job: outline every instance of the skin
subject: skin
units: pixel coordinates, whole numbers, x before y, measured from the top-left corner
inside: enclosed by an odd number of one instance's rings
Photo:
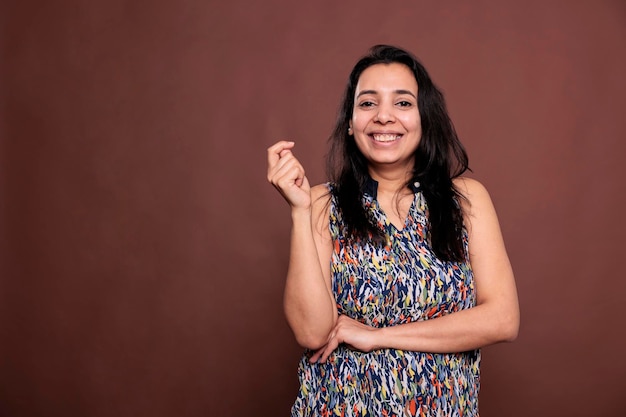
[[[328,230],[328,195],[325,185],[310,187],[302,166],[293,154],[294,142],[281,141],[268,148],[268,179],[290,204],[292,221],[290,260],[285,287],[284,304],[285,314],[297,340],[302,346],[316,351],[309,360],[325,362],[333,351],[342,343],[364,352],[385,348],[429,352],[461,352],[516,339],[519,326],[519,307],[514,277],[502,237],[495,210],[487,191],[478,181],[465,178],[455,179],[455,185],[466,198],[462,203],[465,224],[469,235],[469,255],[474,274],[478,302],[475,307],[433,319],[383,328],[370,327],[344,315],[338,315],[331,287],[330,265],[333,243]],[[378,183],[378,203],[390,221],[400,229],[404,224],[414,194],[405,185],[413,166],[413,154],[421,137],[421,125],[416,97],[418,87],[411,71],[401,64],[377,64],[366,69],[359,79],[355,94],[355,103],[350,128],[359,149],[368,160],[369,173]]]

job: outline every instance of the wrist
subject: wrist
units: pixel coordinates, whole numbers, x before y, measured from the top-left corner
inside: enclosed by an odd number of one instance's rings
[[[376,350],[388,348],[387,337],[388,336],[387,327],[381,327],[379,328],[373,328],[372,346],[372,350]]]
[[[311,218],[312,211],[310,206],[308,207],[292,207],[291,212],[291,216],[293,221],[295,222],[303,220],[310,220]]]

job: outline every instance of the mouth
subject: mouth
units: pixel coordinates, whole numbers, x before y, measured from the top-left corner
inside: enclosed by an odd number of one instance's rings
[[[385,134],[375,133],[374,134],[370,134],[370,136],[374,141],[384,143],[392,142],[398,140],[403,136],[399,134],[383,133]]]

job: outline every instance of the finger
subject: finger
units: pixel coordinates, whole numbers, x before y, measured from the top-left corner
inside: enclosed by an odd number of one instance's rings
[[[292,187],[294,184],[299,187],[302,185],[303,179],[305,176],[304,168],[294,159],[284,162],[280,161],[278,165],[273,169],[271,171],[268,179],[270,183],[281,188]]]
[[[319,362],[325,363],[328,358],[333,351],[339,346],[340,342],[338,336],[338,330],[336,326],[331,332],[327,343],[321,350],[322,352],[320,357],[319,355]]]
[[[304,172],[302,175],[297,177],[295,180],[295,185],[299,187],[301,187],[303,183],[304,179]]]
[[[335,336],[327,345],[324,350],[323,354],[319,360],[319,362],[324,363],[325,363],[333,351],[339,346],[339,342],[337,338]]]
[[[287,156],[288,155],[293,155],[292,151],[288,149],[283,149],[279,154],[279,156],[281,159]]]
[[[312,363],[313,363],[317,362],[319,358],[322,354],[324,351],[326,347],[326,345],[323,346],[323,347],[319,349],[309,358],[309,362]]]
[[[304,169],[300,163],[295,157],[291,151],[284,149],[272,165],[268,165],[268,181],[274,184],[273,178],[281,175],[280,172],[289,169],[293,168],[295,166],[304,172]]]
[[[288,150],[281,151],[282,156],[276,164],[276,165],[268,169],[268,181],[276,186],[280,182],[278,178],[285,178],[286,181],[282,182],[280,186],[291,186],[295,184],[298,188],[302,188],[303,185],[308,185],[304,168],[300,162],[295,157],[292,152]]]
[[[327,340],[327,343],[316,351],[309,359],[311,363],[313,363],[317,362],[322,355],[325,354],[330,344],[331,344],[337,333],[337,329],[335,327],[330,333],[330,334]],[[327,357],[330,353],[327,353],[326,355]],[[332,352],[334,348],[329,351]],[[339,345],[337,344],[335,347],[335,348]]]
[[[295,145],[295,143],[291,141],[280,141],[269,147],[267,151],[268,161],[268,166],[273,166],[277,163],[281,156],[280,155],[283,150],[293,148]]]

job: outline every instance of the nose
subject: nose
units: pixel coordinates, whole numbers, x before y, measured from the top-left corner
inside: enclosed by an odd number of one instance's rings
[[[393,121],[394,117],[393,110],[389,105],[383,104],[381,103],[378,108],[376,116],[374,121],[384,124]]]

